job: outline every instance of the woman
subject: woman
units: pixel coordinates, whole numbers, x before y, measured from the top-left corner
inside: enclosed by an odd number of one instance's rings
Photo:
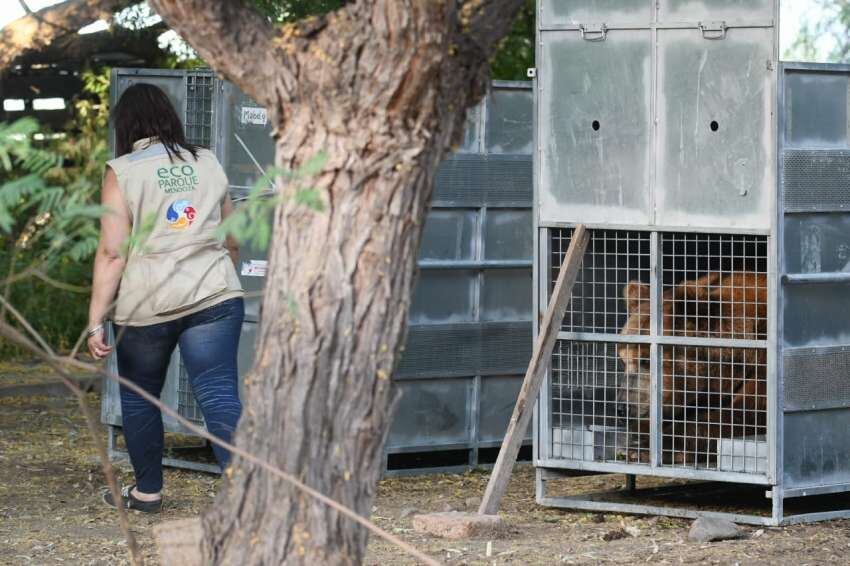
[[[101,237],[94,265],[93,290],[90,304],[88,349],[97,360],[111,353],[104,331],[104,323],[110,316],[116,327],[118,372],[154,396],[160,396],[172,352],[178,343],[192,388],[211,434],[230,441],[241,411],[237,380],[237,348],[244,314],[243,293],[234,265],[239,252],[230,237],[224,244],[216,236],[216,229],[232,210],[225,173],[212,152],[187,143],[181,122],[164,92],[151,84],[134,84],[124,92],[114,110],[117,158],[108,162],[103,182],[102,203],[109,211],[101,219]],[[120,392],[124,435],[137,483],[122,490],[123,507],[150,512],[161,510],[163,426],[159,409],[122,385]],[[214,453],[222,469],[228,464],[230,453],[214,445]],[[115,506],[111,493],[104,494],[105,502]],[[127,251],[128,241],[135,245]]]

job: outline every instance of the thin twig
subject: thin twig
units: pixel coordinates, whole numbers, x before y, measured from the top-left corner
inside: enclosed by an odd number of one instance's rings
[[[144,562],[139,550],[135,537],[130,529],[127,514],[123,504],[123,499],[113,467],[103,442],[98,439],[98,423],[87,404],[85,394],[69,376],[66,372],[54,367],[64,383],[74,394],[77,398],[80,408],[84,415],[102,466],[105,477],[119,516],[119,523],[127,541],[132,564],[136,566],[143,566]]]
[[[8,300],[11,295],[11,288],[15,271],[17,255],[16,245],[14,239],[10,238],[10,252],[9,250],[10,257],[8,270],[8,274],[4,283],[3,298]],[[0,319],[5,320],[6,312],[5,304],[0,311]]]
[[[130,529],[126,511],[122,504],[122,497],[113,468],[105,448],[99,440],[97,421],[86,403],[86,395],[73,379],[64,369],[62,365],[57,363],[50,363],[50,359],[57,359],[51,348],[45,344],[43,339],[14,307],[3,300],[4,305],[43,347],[44,357],[58,374],[67,388],[72,391],[84,416],[95,447],[98,453],[107,483],[112,495],[119,518],[119,524],[126,538],[131,561],[134,566],[143,566],[143,561],[135,538]],[[1,326],[18,334],[18,343],[38,353],[38,346],[3,321]]]
[[[4,298],[0,297],[0,301],[4,310],[9,310],[18,321],[38,344],[50,355],[55,356],[54,352],[47,342],[42,337],[31,325],[25,317],[10,303]]]
[[[10,273],[1,281],[4,285],[9,286],[21,280],[34,276],[48,284],[63,290],[78,293],[86,293],[91,290],[91,286],[80,286],[67,283],[50,278],[40,267],[48,263],[43,260],[37,265],[35,264],[31,265],[24,270],[18,273],[14,272],[12,267],[9,268]]]
[[[75,293],[87,293],[91,290],[91,286],[82,286],[74,285],[62,282],[49,277],[46,273],[38,269],[28,270],[32,275],[41,280],[49,285],[58,289]]]
[[[35,19],[36,21],[63,31],[67,33],[76,33],[76,30],[72,30],[66,27],[53,22],[47,20],[43,17],[37,12],[33,11],[24,0],[18,0],[20,6],[24,9],[25,13]]]
[[[345,516],[429,566],[439,566],[439,562],[428,556],[400,538],[386,531],[348,507],[334,500],[302,482],[292,475],[278,468],[264,460],[212,434],[183,417],[176,411],[131,381],[96,365],[69,358],[51,355],[34,344],[13,327],[0,320],[0,334],[28,349],[54,368],[65,365],[96,372],[132,391],[159,408],[165,414],[173,418],[188,430],[258,466],[278,477]]]

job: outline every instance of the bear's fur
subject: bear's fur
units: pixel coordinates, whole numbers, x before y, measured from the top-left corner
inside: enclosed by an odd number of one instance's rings
[[[766,349],[690,346],[660,346],[663,357],[662,431],[664,462],[706,466],[712,462],[716,453],[716,439],[760,435],[766,434]],[[695,280],[685,281],[663,292],[663,335],[728,339],[765,340],[767,335],[767,298],[766,277],[762,274],[740,272],[728,274],[711,273]],[[649,442],[650,352],[649,344],[619,344],[617,354],[623,365],[624,375],[618,386],[618,403],[625,405],[630,429],[640,433],[637,459],[646,460]],[[623,294],[629,317],[620,332],[624,335],[650,335],[650,285],[632,281],[626,285]]]

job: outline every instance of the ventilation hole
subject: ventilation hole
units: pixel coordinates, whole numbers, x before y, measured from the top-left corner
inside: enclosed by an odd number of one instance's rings
[[[600,128],[600,124],[598,120],[594,120],[592,123],[592,128],[594,131],[598,131]]]
[[[710,123],[710,127],[711,131],[715,132],[718,131],[719,127],[719,125],[717,121],[711,121]]]

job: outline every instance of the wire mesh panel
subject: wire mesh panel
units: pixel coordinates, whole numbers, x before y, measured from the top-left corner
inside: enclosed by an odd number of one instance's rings
[[[767,332],[767,239],[761,236],[681,233],[662,233],[661,237],[664,302],[663,333],[667,335],[754,340],[765,340]]]
[[[178,413],[185,418],[199,424],[203,424],[204,420],[201,410],[195,399],[185,368],[181,362],[177,387],[178,399]]]
[[[213,120],[213,104],[214,82],[215,78],[211,72],[193,73],[189,72],[186,77],[186,108],[185,125],[187,141],[207,148],[211,147]]]
[[[662,461],[665,465],[763,474],[767,469],[766,415],[767,409],[766,374],[766,349],[666,346],[662,348],[664,372],[662,405],[663,409],[662,427],[663,455]]]
[[[631,282],[648,284],[650,279],[650,232],[603,230],[593,230],[569,303],[562,327],[563,331],[599,333],[620,333],[628,315],[628,306],[623,297]],[[550,293],[553,288],[571,239],[572,229],[552,229],[551,234],[551,256]],[[635,297],[635,305],[648,311],[649,299],[648,294],[644,297]],[[649,327],[639,333],[648,335]]]
[[[711,339],[761,341],[767,340],[767,239],[762,236],[743,235],[663,233],[660,237],[663,294],[662,333],[666,336],[710,339],[702,345],[689,347],[673,345],[662,346],[662,462],[666,465],[764,474],[767,467],[766,421],[767,355],[765,348],[738,348],[711,342]]]
[[[614,461],[649,462],[648,435],[649,396],[638,381],[627,379],[624,366],[618,359],[618,344],[605,342],[559,340],[553,353],[551,381],[552,441],[552,457],[588,461]],[[634,361],[639,364],[649,366],[648,347],[645,356]]]
[[[551,363],[551,457],[596,462],[618,462],[761,474],[767,472],[767,240],[766,236],[609,230],[594,229],[582,263]],[[550,229],[550,294],[570,241],[572,229]],[[651,455],[653,430],[658,430],[657,459]]]

